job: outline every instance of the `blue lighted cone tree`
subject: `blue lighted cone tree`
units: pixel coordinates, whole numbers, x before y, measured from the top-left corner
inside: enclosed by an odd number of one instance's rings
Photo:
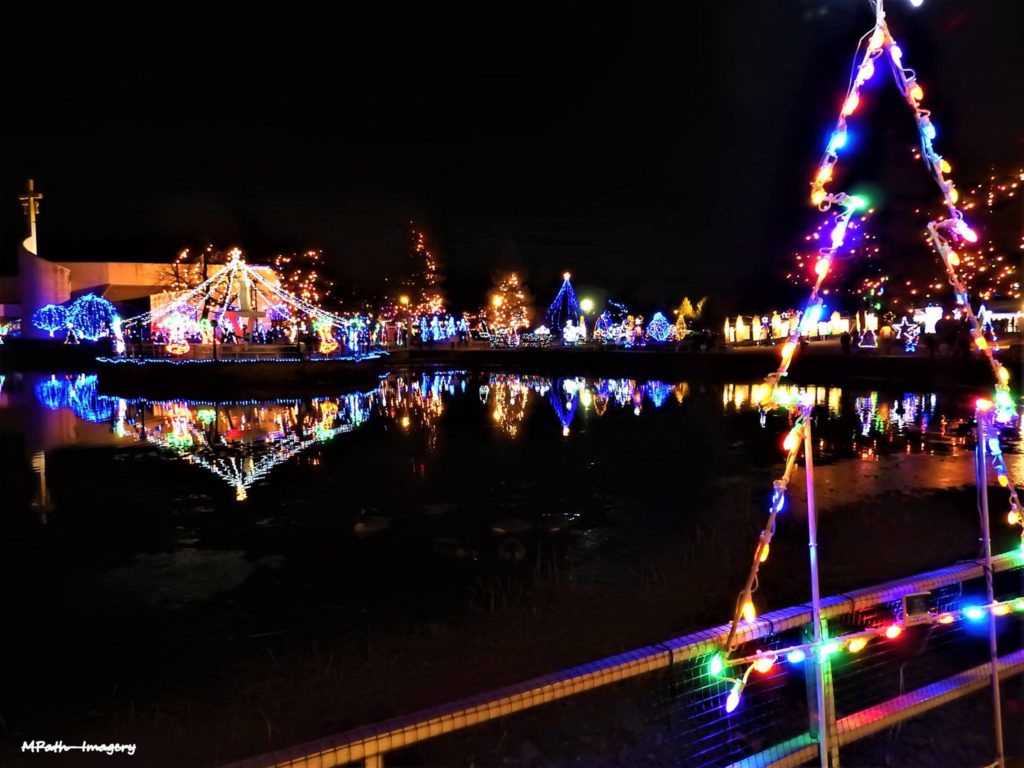
[[[545,314],[545,325],[555,334],[560,334],[567,322],[571,320],[574,324],[578,323],[580,318],[583,313],[578,302],[575,291],[570,281],[571,274],[567,271],[563,276],[563,282],[554,300]]]

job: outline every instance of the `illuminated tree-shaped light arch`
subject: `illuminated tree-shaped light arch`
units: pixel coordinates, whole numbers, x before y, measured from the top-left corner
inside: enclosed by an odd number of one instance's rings
[[[779,384],[788,372],[802,334],[823,311],[822,286],[846,240],[848,225],[854,213],[866,207],[866,201],[855,195],[830,191],[840,153],[848,146],[850,120],[861,104],[861,90],[874,76],[878,67],[888,65],[900,92],[913,113],[920,137],[921,157],[940,190],[947,215],[927,224],[929,237],[943,263],[959,309],[968,322],[974,343],[990,364],[995,381],[994,397],[977,401],[979,431],[1000,485],[1009,492],[1008,523],[1021,527],[1024,543],[1024,518],[1014,484],[1009,478],[1000,448],[998,430],[1017,419],[1017,407],[1009,389],[1009,371],[994,357],[957,269],[960,263],[957,249],[978,242],[978,236],[957,206],[960,196],[950,176],[951,164],[934,149],[937,132],[929,111],[923,105],[925,95],[914,71],[905,66],[903,53],[887,26],[882,0],[875,0],[876,22],[871,32],[863,37],[858,46],[854,72],[835,125],[811,185],[810,203],[822,212],[836,211],[828,246],[821,249],[814,267],[815,279],[800,325],[790,331],[777,369],[766,377],[753,399],[763,407],[790,409],[794,422],[782,445],[786,455],[784,472],[774,483],[768,505],[768,516],[757,542],[748,578],[737,599],[725,647],[711,658],[708,671],[713,676],[725,676],[732,684],[724,706],[728,713],[736,709],[751,673],[767,673],[782,659],[797,664],[813,653],[823,658],[844,649],[855,654],[872,641],[894,639],[902,633],[903,625],[898,622],[838,638],[820,638],[788,648],[760,652],[744,658],[730,658],[740,642],[740,625],[757,619],[753,596],[757,588],[760,567],[767,559],[778,516],[786,507],[786,495],[801,449],[806,447],[813,401],[792,398]],[[1009,603],[993,602],[983,610],[1001,616],[1012,610],[1024,610],[1024,601],[1018,598]],[[942,614],[936,621],[946,624],[965,619],[975,621],[982,608]]]

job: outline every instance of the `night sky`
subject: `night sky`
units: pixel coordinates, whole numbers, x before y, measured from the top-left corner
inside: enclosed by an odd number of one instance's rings
[[[407,223],[413,218],[426,229],[446,265],[448,293],[458,308],[477,307],[498,268],[519,267],[539,300],[554,295],[561,271],[571,269],[579,285],[644,305],[675,306],[683,294],[716,293],[722,306],[746,301],[772,305],[764,287],[776,283],[803,235],[816,221],[806,203],[807,186],[844,93],[856,41],[874,21],[868,0],[711,0],[676,4],[662,15],[647,12],[482,6],[475,12],[356,13],[343,4],[322,20],[307,6],[277,6],[263,17],[254,5],[242,16],[210,16],[209,9],[147,8],[134,18],[89,8],[76,17],[9,20],[0,54],[3,63],[0,263],[8,272],[24,226],[16,195],[32,175],[43,193],[41,252],[52,259],[170,260],[185,243],[240,244],[254,261],[267,261],[276,251],[322,248],[345,293],[371,294],[406,267]],[[904,0],[888,0],[890,26],[920,78],[939,133],[936,146],[951,162],[962,187],[994,165],[1024,162],[1024,4],[1017,0],[929,0],[916,11]],[[938,197],[923,168],[912,161],[913,122],[882,68],[853,126],[843,181],[869,180],[890,220]],[[914,236],[922,221],[909,221],[908,258],[933,259]]]

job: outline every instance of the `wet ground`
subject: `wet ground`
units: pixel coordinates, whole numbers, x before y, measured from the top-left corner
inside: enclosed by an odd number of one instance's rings
[[[121,399],[92,376],[7,376],[0,402],[5,501],[0,572],[9,590],[0,727],[10,746],[32,737],[138,742],[132,765],[207,765],[291,744],[725,621],[746,569],[773,477],[779,472],[787,416],[753,408],[749,385],[544,377],[458,372],[417,372],[385,378],[377,389],[307,398],[218,403]],[[897,577],[977,554],[968,392],[856,391],[822,386],[808,390],[816,401],[817,485],[825,593]],[[807,599],[802,474],[798,473],[789,513],[781,522],[758,594],[762,612]],[[1007,435],[1011,475],[1022,469],[1014,435]],[[999,549],[1012,544],[1012,530],[998,525]],[[994,510],[1005,501],[993,491]]]

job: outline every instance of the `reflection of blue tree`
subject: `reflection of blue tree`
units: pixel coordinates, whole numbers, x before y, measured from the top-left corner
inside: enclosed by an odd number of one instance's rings
[[[645,393],[656,408],[660,408],[667,400],[674,390],[670,385],[662,381],[649,381],[644,386]]]
[[[35,388],[35,394],[37,399],[42,405],[51,410],[55,410],[67,404],[66,395],[66,382],[53,377],[38,383]]]
[[[40,403],[51,410],[62,408],[69,408],[80,418],[86,421],[97,423],[110,420],[113,415],[117,399],[98,395],[98,380],[95,374],[82,374],[72,379],[58,379],[53,377],[36,385],[35,394]]]
[[[568,434],[570,426],[574,418],[578,406],[579,396],[579,390],[575,379],[558,379],[549,392],[549,400],[562,426],[563,434]],[[570,382],[569,386],[565,385]]]
[[[570,282],[569,273],[565,273],[563,282],[554,300],[547,310],[545,317],[545,324],[556,334],[560,333],[567,321],[571,320],[574,324],[579,322],[579,318],[582,314],[575,292]]]

